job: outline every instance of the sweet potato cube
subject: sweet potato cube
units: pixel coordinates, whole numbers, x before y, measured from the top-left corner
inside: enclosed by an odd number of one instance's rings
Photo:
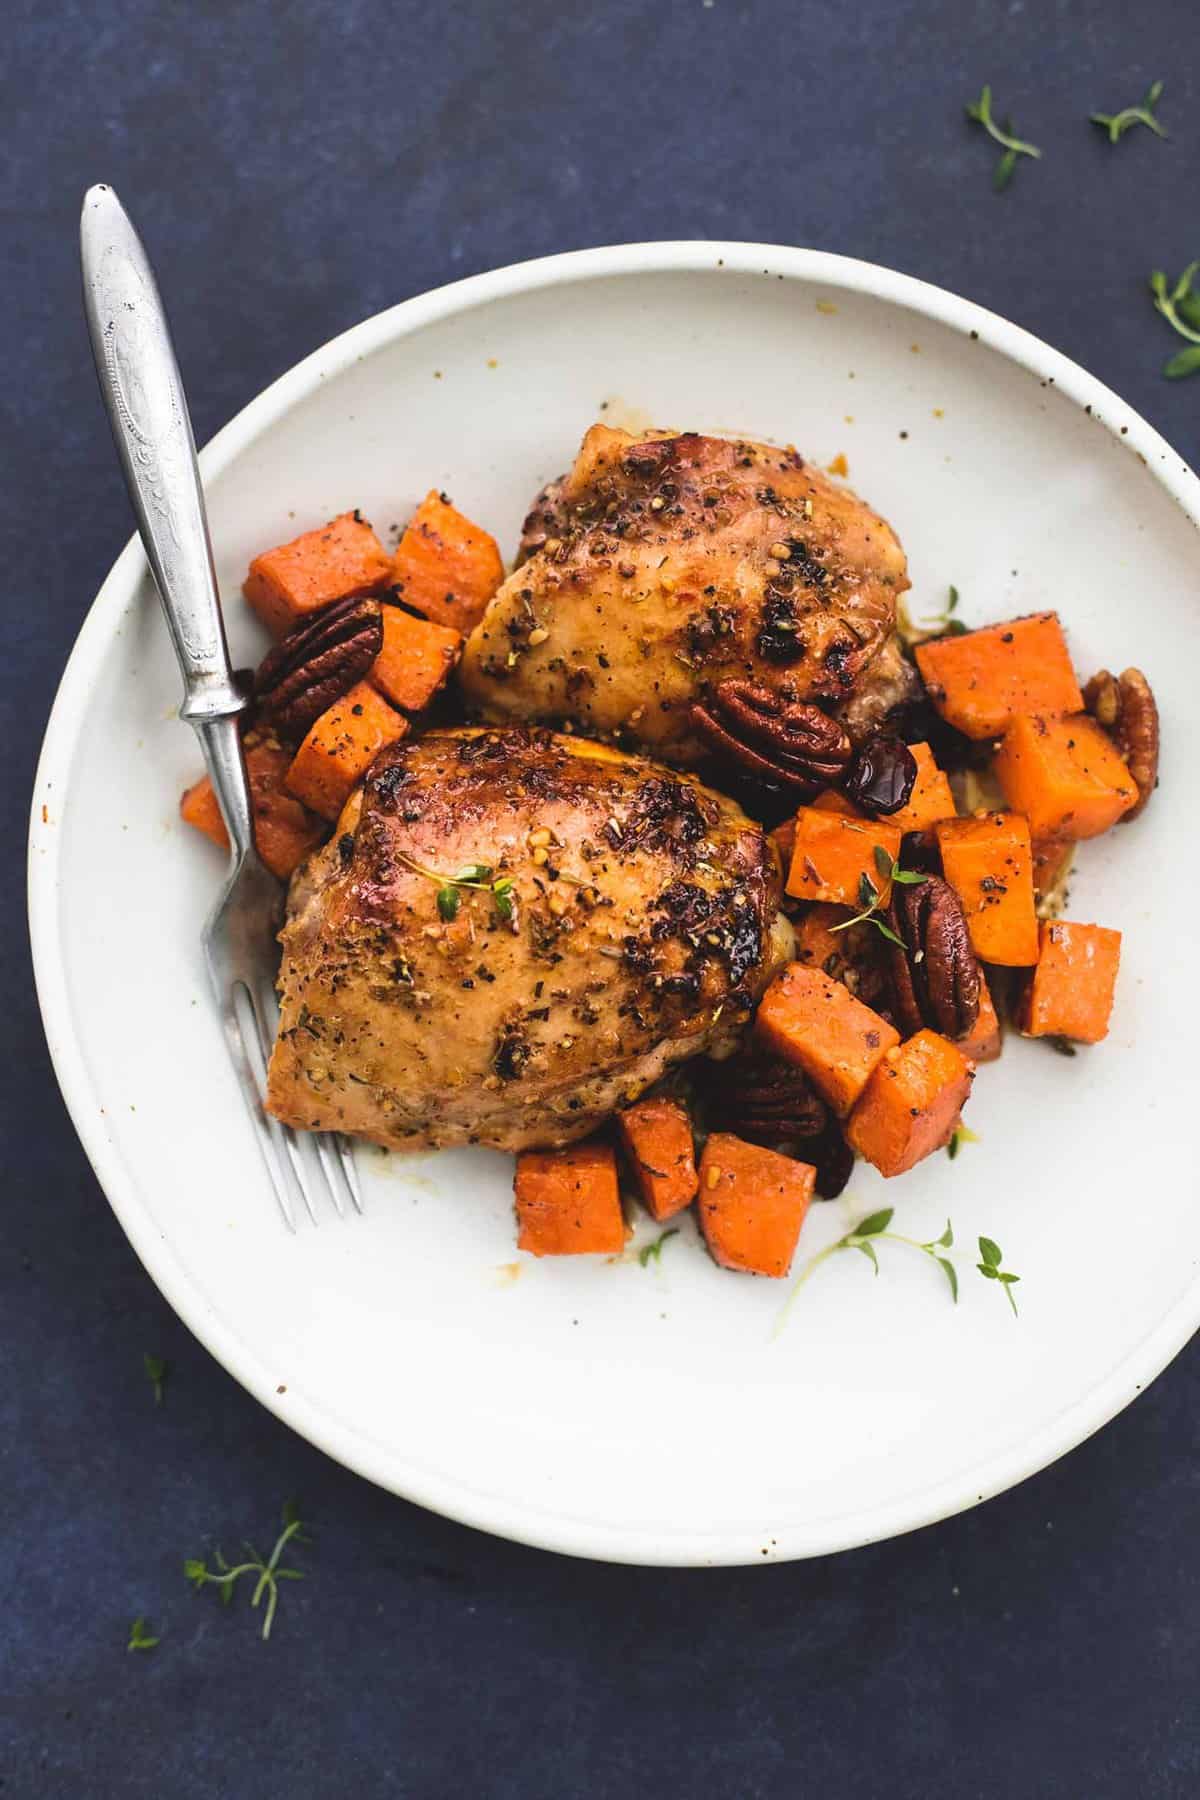
[[[405,531],[395,555],[392,576],[399,597],[432,620],[468,635],[481,618],[503,577],[503,564],[494,538],[455,509],[444,496],[432,489],[421,503]]]
[[[800,918],[794,922],[795,936],[795,961],[807,967],[837,977],[846,963],[846,932],[833,929],[851,916],[846,908],[823,903],[817,903],[805,907]]]
[[[928,743],[916,743],[909,746],[917,765],[917,777],[907,805],[898,812],[887,815],[887,823],[898,828],[902,834],[928,829],[943,819],[956,816],[956,806],[947,776],[937,765]]]
[[[1041,923],[1040,952],[1021,1009],[1021,1031],[1030,1037],[1057,1036],[1089,1044],[1098,1042],[1107,1036],[1120,957],[1121,932],[1090,924],[1080,924],[1061,920]]]
[[[361,681],[317,719],[286,772],[285,783],[291,793],[324,817],[335,821],[350,794],[382,747],[405,736],[409,723],[366,681]]]
[[[245,742],[244,751],[250,789],[256,847],[263,862],[280,880],[287,880],[307,854],[319,844],[328,828],[283,787],[283,781],[292,759],[292,751],[270,736]],[[180,807],[182,818],[227,851],[229,840],[211,782],[206,775],[184,792]]]
[[[923,1030],[890,1051],[877,1066],[849,1118],[846,1129],[847,1143],[886,1177],[897,1176],[949,1142],[970,1092],[972,1069],[959,1047],[933,1031]]]
[[[977,1021],[972,1031],[965,1037],[957,1040],[958,1048],[969,1061],[975,1064],[997,1060],[1002,1052],[1002,1032],[1000,1023],[987,981],[981,971],[979,1006]]]
[[[803,807],[796,813],[792,856],[786,892],[794,897],[857,907],[863,905],[862,880],[864,875],[885,900],[891,884],[882,882],[875,853],[881,847],[892,862],[899,857],[902,832],[888,820],[861,820],[813,807]]]
[[[625,1226],[620,1202],[615,1152],[609,1144],[592,1139],[554,1151],[522,1151],[517,1158],[514,1189],[518,1227],[518,1247],[536,1256],[584,1254],[620,1254],[625,1244]]]
[[[1138,789],[1122,756],[1104,730],[1084,713],[1055,718],[1026,714],[1011,722],[992,765],[1010,808],[1026,816],[1034,839],[1087,839],[1105,832],[1138,801]]]
[[[1031,966],[1038,958],[1038,938],[1033,889],[1031,840],[1027,821],[1014,813],[990,813],[976,817],[939,822],[936,829],[945,877],[959,896],[977,955],[985,961],[1007,966]]]
[[[800,1065],[823,1097],[840,1116],[847,1115],[884,1053],[900,1042],[898,1033],[889,1023],[850,994],[847,988],[821,971],[793,962],[770,984],[760,1004],[755,1027],[759,1040],[772,1052]]]
[[[417,712],[426,706],[444,683],[461,653],[464,639],[457,630],[411,615],[396,605],[384,605],[382,609],[383,643],[381,651],[370,671],[370,679],[392,704],[409,712]]]
[[[1028,616],[957,636],[943,638],[916,646],[915,656],[928,693],[939,713],[954,727],[973,739],[984,739],[1004,733],[1015,717],[1027,713],[1054,715],[1082,711],[1083,701],[1057,615],[1052,612]]]
[[[1074,858],[1075,844],[1071,839],[1047,839],[1034,837],[1032,845],[1033,879],[1035,895],[1039,900],[1050,895],[1068,879]]]
[[[392,562],[370,525],[355,512],[344,513],[323,526],[253,559],[243,586],[245,598],[274,637],[281,637],[311,614],[339,600],[381,590],[391,580]]]
[[[657,1221],[665,1221],[691,1204],[696,1196],[698,1184],[692,1128],[686,1108],[677,1101],[667,1098],[647,1098],[617,1113],[616,1123],[645,1207]]]
[[[803,1221],[812,1197],[816,1172],[813,1166],[747,1142],[732,1134],[718,1132],[709,1135],[701,1160],[699,1209],[700,1223],[711,1256],[722,1267],[777,1278],[787,1275]]]
[[[811,807],[819,811],[829,812],[842,817],[861,820],[866,816],[858,810],[842,791],[834,788],[828,788],[821,791],[811,802]]]

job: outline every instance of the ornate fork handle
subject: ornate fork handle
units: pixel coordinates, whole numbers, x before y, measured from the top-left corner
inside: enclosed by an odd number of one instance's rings
[[[143,245],[113,190],[100,184],[87,192],[80,221],[85,311],[101,390],[147,558],[157,586],[185,684],[180,716],[196,728],[233,847],[235,864],[252,848],[250,796],[235,718],[247,704],[233,680],[221,613],[210,539],[190,420],[163,305]]]

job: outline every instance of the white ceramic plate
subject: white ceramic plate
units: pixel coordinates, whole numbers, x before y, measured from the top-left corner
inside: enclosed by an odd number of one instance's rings
[[[1081,673],[1138,662],[1157,687],[1168,737],[1162,787],[1145,819],[1083,850],[1069,912],[1127,933],[1110,1042],[1070,1062],[1020,1041],[981,1073],[969,1120],[982,1141],[891,1184],[857,1174],[845,1199],[809,1214],[796,1268],[869,1209],[895,1202],[898,1229],[928,1240],[952,1217],[960,1249],[961,1305],[919,1254],[886,1244],[879,1278],[853,1253],[827,1260],[776,1333],[788,1285],[719,1273],[686,1228],[655,1263],[517,1259],[507,1157],[478,1151],[407,1160],[361,1152],[366,1219],[283,1232],[227,1066],[203,981],[198,934],[222,873],[216,853],[177,823],[177,794],[198,767],[193,738],[173,717],[179,682],[138,548],[125,549],[87,618],[58,694],[36,785],[31,844],[31,929],[47,1034],[72,1117],[118,1217],[158,1286],[203,1342],[266,1406],[336,1458],[396,1492],[488,1530],[586,1556],[677,1564],[790,1558],[844,1548],[935,1520],[1005,1488],[1073,1446],[1128,1402],[1183,1344],[1200,1319],[1200,1220],[1194,1157],[1197,855],[1189,772],[1200,766],[1195,654],[1200,482],[1118,397],[1028,334],[950,295],[878,267],[794,249],[684,242],[585,252],[488,274],[411,301],[348,332],[281,379],[220,434],[202,457],[235,661],[253,662],[263,646],[237,587],[251,554],[356,504],[385,532],[433,484],[513,546],[527,498],[564,466],[594,417],[793,440],[821,463],[845,453],[852,483],[896,525],[911,559],[915,612],[936,611],[954,582],[968,622],[1060,608]],[[973,1268],[978,1233],[996,1237],[1020,1279],[1020,1320]]]

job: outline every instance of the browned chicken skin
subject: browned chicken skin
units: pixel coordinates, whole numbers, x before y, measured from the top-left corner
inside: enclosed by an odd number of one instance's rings
[[[786,957],[789,928],[779,916],[779,867],[770,841],[733,804],[695,781],[616,750],[535,729],[434,731],[383,751],[329,844],[296,875],[283,932],[282,1022],[270,1064],[268,1108],[294,1127],[354,1132],[396,1149],[428,1149],[468,1142],[513,1149],[575,1140],[685,1056],[729,1048],[774,969]],[[452,888],[457,900],[438,900],[446,878],[474,868],[479,885]]]
[[[843,717],[854,736],[913,694],[910,666],[897,653],[896,599],[909,585],[903,551],[889,526],[847,489],[835,485],[792,450],[696,435],[636,437],[598,425],[588,431],[572,471],[538,495],[521,545],[527,558],[503,584],[468,643],[459,674],[468,702],[488,719],[566,721],[592,736],[625,738],[682,767],[695,766],[707,753],[689,718],[692,703],[732,676],[749,679],[789,701],[816,701]]]

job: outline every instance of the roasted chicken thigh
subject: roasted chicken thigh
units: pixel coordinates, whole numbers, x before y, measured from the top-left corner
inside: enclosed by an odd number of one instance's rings
[[[562,1144],[580,1137],[684,1057],[730,1048],[772,972],[786,956],[790,926],[778,915],[779,871],[771,842],[729,799],[645,759],[540,729],[467,730],[433,731],[386,748],[344,812],[333,840],[298,872],[291,889],[281,968],[282,1019],[269,1070],[269,1110],[294,1127],[357,1133],[399,1150],[476,1143],[511,1149]]]
[[[633,435],[598,425],[589,429],[571,473],[539,494],[526,525],[522,563],[500,588],[467,644],[460,679],[468,702],[486,719],[568,722],[586,734],[628,740],[682,768],[701,764],[708,749],[692,718],[692,706],[731,677],[750,681],[786,702],[814,702],[841,717],[854,737],[913,694],[916,683],[896,641],[896,599],[909,585],[904,554],[891,528],[854,494],[829,480],[793,450],[697,435]]]

